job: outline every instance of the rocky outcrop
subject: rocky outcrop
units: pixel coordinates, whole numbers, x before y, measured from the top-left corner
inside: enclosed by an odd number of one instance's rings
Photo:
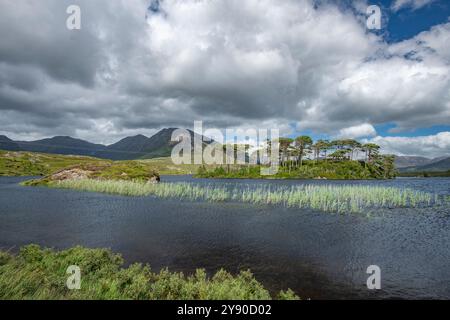
[[[92,171],[83,170],[78,168],[75,168],[71,169],[63,170],[61,171],[51,175],[50,179],[54,181],[71,180],[82,179],[86,179],[90,177],[92,173]]]
[[[159,176],[155,176],[147,180],[147,183],[151,184],[155,184],[160,182],[160,178]]]
[[[114,180],[135,181],[137,180],[153,184],[159,182],[160,180],[159,174],[153,171],[149,168],[141,164],[134,162],[115,162],[117,163],[93,164],[86,164],[69,167],[58,171],[38,180],[34,180],[28,184],[31,185],[38,185],[67,180],[93,179],[98,180]]]

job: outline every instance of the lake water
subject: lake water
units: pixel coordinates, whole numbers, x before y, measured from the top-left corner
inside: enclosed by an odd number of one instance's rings
[[[155,271],[167,266],[170,270],[190,273],[200,267],[212,273],[222,268],[234,273],[242,269],[251,269],[257,279],[273,292],[290,287],[303,298],[321,299],[384,298],[432,298],[437,299],[450,298],[450,211],[449,207],[413,209],[393,209],[376,212],[369,217],[362,215],[340,215],[275,206],[234,203],[208,203],[160,199],[152,197],[135,198],[64,190],[18,186],[24,178],[0,177],[0,248],[16,250],[23,245],[32,243],[62,249],[77,245],[89,247],[107,247],[122,254],[128,263],[135,262],[149,263]],[[291,185],[304,183],[349,184],[371,184],[404,187],[450,196],[450,178],[400,179],[388,181],[314,181],[198,180],[183,176],[179,177],[163,177],[163,181],[188,181],[201,184],[235,184],[244,186],[260,184]],[[366,286],[368,265],[378,265],[381,269],[381,290],[368,290]]]

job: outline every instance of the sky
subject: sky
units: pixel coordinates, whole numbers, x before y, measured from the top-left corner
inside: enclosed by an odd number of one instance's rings
[[[308,134],[315,138],[352,138],[379,144],[386,153],[435,157],[450,155],[450,2],[443,0],[397,0],[393,1],[263,0],[57,0],[27,1],[1,0],[0,8],[0,133],[17,140],[30,140],[60,135],[67,135],[107,145],[127,136],[142,134],[150,136],[165,127],[192,128],[194,120],[202,120],[206,128],[278,128],[286,137]],[[381,30],[369,30],[366,25],[368,5],[378,5],[382,10]],[[66,27],[67,7],[75,4],[81,8],[81,30],[70,30]]]

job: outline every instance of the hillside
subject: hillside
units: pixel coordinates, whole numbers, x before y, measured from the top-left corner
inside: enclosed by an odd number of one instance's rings
[[[0,176],[43,176],[54,172],[63,168],[75,165],[79,165],[88,163],[92,164],[93,163],[98,164],[109,163],[111,161],[82,156],[53,155],[40,153],[26,152],[0,151]]]
[[[149,138],[143,135],[139,135],[132,137],[128,137],[123,139],[118,142],[107,147],[108,154],[108,158],[117,160],[122,159],[130,159],[149,158],[166,157],[171,155],[172,146],[177,142],[171,142],[172,133],[177,129],[175,128],[171,128],[167,129],[164,129]],[[191,131],[191,137],[193,134]]]
[[[149,138],[143,135],[136,135],[138,136],[127,137],[113,144],[108,146],[107,149],[109,153],[107,158],[116,159],[134,159],[139,158],[145,156],[144,150]]]
[[[20,146],[20,151],[24,151],[46,153],[66,155],[98,156],[102,151],[106,150],[106,146],[99,144],[94,144],[80,139],[76,139],[68,136],[56,136],[51,138],[33,141],[19,141],[15,142]]]
[[[395,164],[396,168],[401,169],[401,168],[417,166],[421,165],[425,165],[433,162],[433,159],[428,158],[424,157],[412,156],[396,156],[395,159]]]
[[[417,166],[404,168],[400,171],[405,172],[441,172],[450,170],[450,157],[439,160],[440,161],[434,162],[428,164]]]
[[[15,142],[7,137],[3,135],[0,135],[0,150],[5,150],[16,151],[20,150],[20,146]]]
[[[159,158],[142,160],[124,161],[114,161],[84,156],[76,156],[49,154],[19,151],[0,151],[0,176],[45,176],[66,168],[77,166],[95,165],[96,166],[106,166],[113,163],[117,164],[112,168],[122,168],[122,164],[131,168],[139,167],[146,168],[149,172],[152,171],[162,174],[191,174],[196,173],[200,165],[177,165],[173,164],[170,158]],[[121,169],[121,172],[128,172]],[[129,174],[127,176],[134,176]]]

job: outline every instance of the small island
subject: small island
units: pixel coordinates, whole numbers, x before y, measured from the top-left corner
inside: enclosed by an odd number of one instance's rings
[[[220,165],[213,167],[201,166],[195,177],[204,178],[282,179],[316,179],[339,180],[386,179],[396,178],[397,172],[394,162],[396,156],[380,154],[380,146],[372,143],[364,144],[352,139],[332,140],[319,140],[314,143],[310,136],[300,136],[294,139],[290,138],[279,138],[279,165],[277,174],[266,176],[261,174],[261,160],[254,154],[247,151],[246,158],[258,159],[255,164],[237,165]],[[267,154],[271,151],[272,142],[267,141]],[[250,146],[244,146],[248,151]]]

